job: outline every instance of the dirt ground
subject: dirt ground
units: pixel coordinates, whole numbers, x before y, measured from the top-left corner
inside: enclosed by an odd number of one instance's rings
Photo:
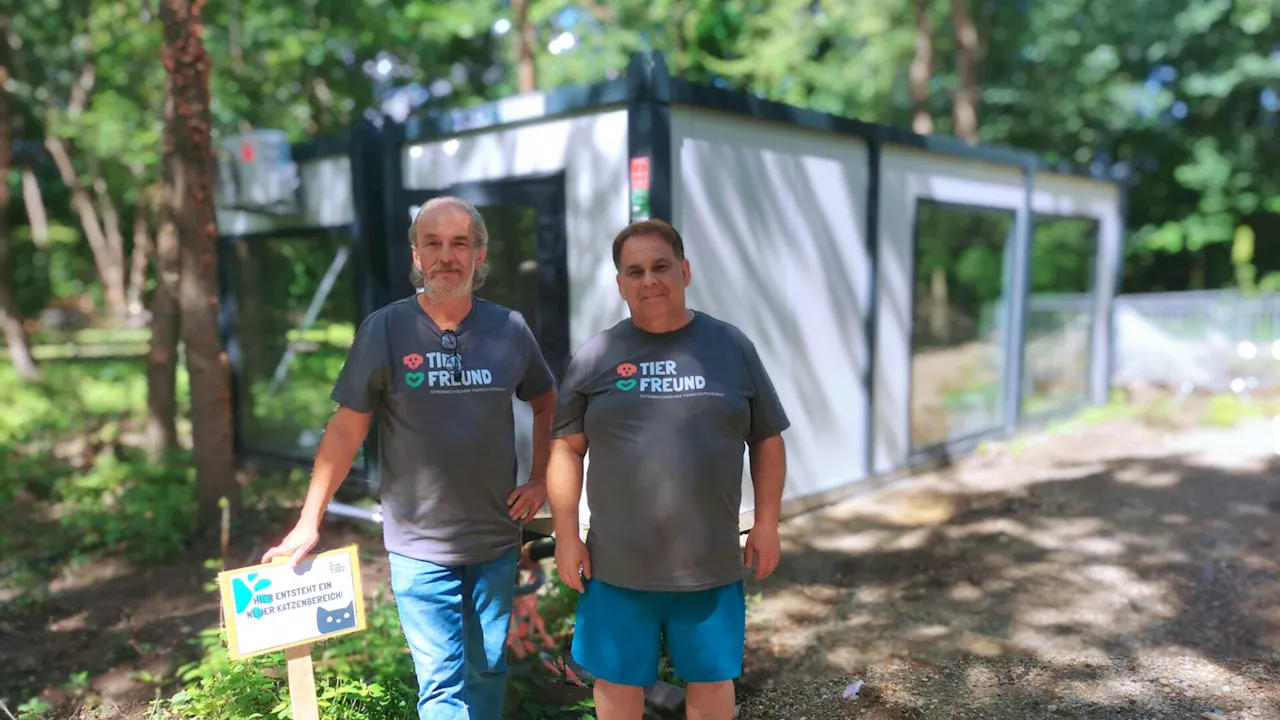
[[[1270,449],[1270,428],[1257,423],[1223,431],[1187,431],[1117,420],[988,447],[944,470],[899,481],[878,491],[785,524],[783,564],[772,578],[748,586],[753,597],[739,720],[935,719],[1144,718],[1280,718],[1280,463]],[[78,691],[97,698],[107,717],[148,717],[139,705],[156,696],[155,682],[193,654],[192,638],[219,620],[215,596],[203,588],[209,576],[199,561],[139,573],[111,562],[67,571],[49,587],[49,596],[21,604],[0,619],[0,695],[11,709],[36,693],[73,715]],[[387,583],[376,534],[337,528],[324,538],[328,546],[358,542],[372,551],[364,565],[369,589]],[[246,538],[232,549],[232,565],[244,565],[262,553],[263,539]],[[841,697],[853,681],[865,682],[856,698]]]
[[[24,596],[0,584],[0,603],[10,603],[0,621],[0,699],[11,711],[34,695],[54,708],[45,718],[150,718],[149,701],[177,692],[172,683],[176,669],[200,656],[200,632],[221,622],[216,592],[206,588],[214,572],[205,568],[203,556],[184,562],[138,570],[126,563],[109,559],[78,567],[68,567],[37,594]],[[389,571],[377,532],[345,524],[330,524],[322,538],[323,549],[358,544],[362,549],[361,577],[369,595],[389,583]],[[289,530],[284,521],[278,531],[259,537],[233,537],[228,554],[230,568],[256,563],[268,546]],[[0,720],[8,719],[0,710]]]
[[[761,596],[752,612],[740,719],[975,718],[1280,718],[1280,459],[1271,451],[1271,426],[1259,421],[1226,431],[1184,431],[1118,420],[987,449],[940,472],[919,476],[786,524],[783,563],[773,577],[750,588]],[[849,684],[864,681],[856,699],[842,698]]]

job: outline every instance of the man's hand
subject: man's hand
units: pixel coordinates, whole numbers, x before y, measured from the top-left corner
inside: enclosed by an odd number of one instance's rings
[[[555,563],[560,577],[567,586],[581,593],[585,592],[583,577],[591,579],[591,563],[588,551],[581,539],[573,535],[564,536],[558,534],[556,542]]]
[[[296,567],[299,563],[319,541],[317,525],[305,520],[300,520],[291,532],[284,538],[280,544],[266,551],[260,562],[265,563],[276,557],[289,556],[289,567]]]
[[[547,490],[545,481],[535,481],[531,480],[522,485],[517,487],[510,495],[508,499],[509,512],[511,519],[522,522],[527,521],[541,509],[547,500]]]
[[[748,568],[756,566],[756,579],[764,579],[773,573],[779,563],[781,552],[780,541],[777,524],[766,523],[754,525],[748,535],[744,552],[744,562]]]

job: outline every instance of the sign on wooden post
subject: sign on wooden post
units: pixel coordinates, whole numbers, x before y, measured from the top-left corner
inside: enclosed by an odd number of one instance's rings
[[[311,654],[311,644],[324,639],[354,633],[367,629],[357,549],[355,545],[307,557],[294,568],[288,567],[287,558],[277,558],[272,562],[219,573],[218,580],[230,658],[238,660],[284,649],[288,664],[290,694],[295,720],[316,720],[318,713]]]

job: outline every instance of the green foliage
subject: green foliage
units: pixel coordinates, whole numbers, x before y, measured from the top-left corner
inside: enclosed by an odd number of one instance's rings
[[[49,363],[43,384],[21,383],[8,365],[0,366],[0,395],[6,397],[7,412],[0,416],[0,455],[10,459],[0,464],[0,525],[33,531],[0,533],[0,554],[12,560],[56,554],[82,554],[95,550],[113,550],[141,562],[160,562],[180,555],[190,522],[195,489],[189,462],[179,458],[163,464],[151,464],[137,450],[118,445],[127,426],[144,416],[145,382],[140,363],[118,361]]]
[[[16,709],[18,720],[37,720],[53,709],[49,704],[37,698],[31,698],[31,699],[19,705]]]
[[[1234,427],[1246,420],[1274,417],[1280,410],[1280,402],[1274,398],[1259,400],[1238,396],[1232,393],[1223,393],[1211,397],[1206,408],[1204,420],[1207,425],[1219,427]]]
[[[195,486],[194,470],[189,463],[152,464],[141,457],[123,461],[110,454],[100,457],[89,471],[70,476],[60,485],[55,499],[59,506],[59,525],[63,537],[77,538],[82,547],[119,550],[132,559],[144,562],[161,562],[175,558],[183,552],[188,533],[194,522]]]
[[[393,599],[378,594],[367,605],[368,630],[315,644],[312,651],[321,716],[329,720],[416,719],[416,679]],[[167,701],[167,709],[173,719],[236,720],[243,718],[286,718],[291,716],[284,653],[272,653],[234,662],[227,656],[225,631],[210,628],[194,641],[202,651],[200,659],[179,669],[178,676],[184,687]],[[509,712],[524,720],[548,720],[561,717],[594,718],[590,699],[566,707],[539,700],[533,679],[513,676],[510,683]],[[550,628],[570,628],[577,595],[556,581],[541,604]]]
[[[1280,263],[1279,251],[1264,243],[1249,267],[1224,260],[1237,228],[1249,224],[1261,239],[1280,233],[1280,182],[1274,172],[1276,112],[1260,99],[1280,81],[1280,58],[1274,51],[1277,12],[1274,0],[1154,0],[1125,4],[1064,0],[1052,3],[969,3],[982,41],[980,129],[984,141],[1011,144],[1081,163],[1123,161],[1136,180],[1129,207],[1135,242],[1128,247],[1126,287],[1137,290],[1187,286],[1187,255],[1224,259],[1201,263],[1204,284],[1261,283]],[[379,102],[385,88],[415,84],[430,90],[427,107],[464,105],[513,93],[518,27],[499,32],[495,23],[516,21],[508,2],[324,0],[282,5],[255,0],[211,0],[203,28],[211,59],[215,138],[255,127],[280,127],[298,141],[341,130]],[[870,6],[824,0],[614,0],[530,0],[528,15],[539,89],[617,77],[633,50],[661,49],[680,75],[827,112],[907,126],[912,109],[906,74],[915,49],[915,3],[901,0]],[[19,39],[12,82],[26,136],[54,135],[75,140],[74,164],[83,181],[103,177],[127,235],[140,192],[153,186],[158,170],[163,82],[160,29],[148,0],[88,4],[74,0],[34,0],[18,4],[13,21]],[[49,252],[32,250],[20,217],[15,232],[16,283],[23,310],[32,315],[56,300],[86,294],[100,301],[90,258],[58,177],[47,162],[38,168],[58,238]],[[950,133],[955,41],[948,2],[925,2],[932,19],[934,59],[928,106],[939,133]],[[89,63],[96,71],[87,104],[77,115],[67,108],[76,83]],[[366,73],[382,58],[393,60],[393,77],[382,86]],[[550,42],[568,31],[577,42],[570,50],[552,53]]]
[[[547,581],[539,600],[539,612],[545,622],[549,635],[558,642],[557,651],[563,653],[568,652],[576,617],[579,594],[567,586],[554,570],[548,574]]]
[[[317,644],[313,649],[318,699],[322,718],[334,720],[416,719],[416,693],[412,664],[399,624],[394,602],[373,600],[368,607],[369,630]],[[170,698],[168,705],[173,718],[209,720],[239,720],[243,718],[291,718],[285,660],[282,651],[233,662],[227,655],[225,632],[216,628],[204,631],[196,641],[204,652],[200,659],[178,670],[184,688]]]
[[[466,104],[478,98],[489,99],[510,89],[491,87],[482,79],[495,53],[488,32],[499,8],[493,0],[477,2],[413,0],[399,3],[382,0],[322,0],[298,4],[269,3],[262,0],[214,0],[206,10],[206,42],[213,61],[213,115],[219,133],[237,132],[251,126],[282,128],[296,141],[341,130],[377,101],[373,82],[364,73],[364,63],[376,60],[382,52],[405,63],[395,82],[427,84],[443,74],[456,81],[443,102]],[[466,77],[452,71],[463,67]]]
[[[1096,268],[1099,227],[1096,220],[1090,218],[1045,216],[1037,215],[1033,221],[1031,244],[1030,293],[1087,293],[1093,288]]]
[[[25,317],[35,316],[61,299],[77,297],[95,290],[96,275],[92,258],[82,251],[82,239],[78,228],[59,222],[52,222],[48,229],[49,248],[45,251],[36,247],[30,227],[25,225],[16,227],[11,236],[14,271],[13,283],[15,298]],[[46,202],[57,198],[46,196]]]
[[[272,395],[268,395],[272,377],[265,373],[251,377],[247,391],[256,396],[253,408],[253,423],[268,433],[280,429],[322,429],[334,411],[334,404],[329,396],[346,359],[346,350],[341,347],[322,346],[314,352],[296,355],[290,367],[287,381]]]
[[[140,361],[86,361],[49,364],[46,370],[46,381],[38,384],[24,383],[8,365],[0,365],[0,395],[5,398],[5,413],[0,414],[0,447],[37,442],[46,447],[55,439],[55,435],[86,427],[98,428],[112,420],[140,414],[145,406],[145,379]]]

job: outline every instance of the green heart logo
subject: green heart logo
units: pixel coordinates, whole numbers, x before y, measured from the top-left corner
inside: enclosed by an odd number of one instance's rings
[[[425,374],[422,372],[411,372],[405,374],[405,380],[411,387],[416,388],[420,386],[425,381]]]
[[[635,388],[637,383],[636,379],[625,379],[616,381],[616,386],[623,391],[629,391]]]

